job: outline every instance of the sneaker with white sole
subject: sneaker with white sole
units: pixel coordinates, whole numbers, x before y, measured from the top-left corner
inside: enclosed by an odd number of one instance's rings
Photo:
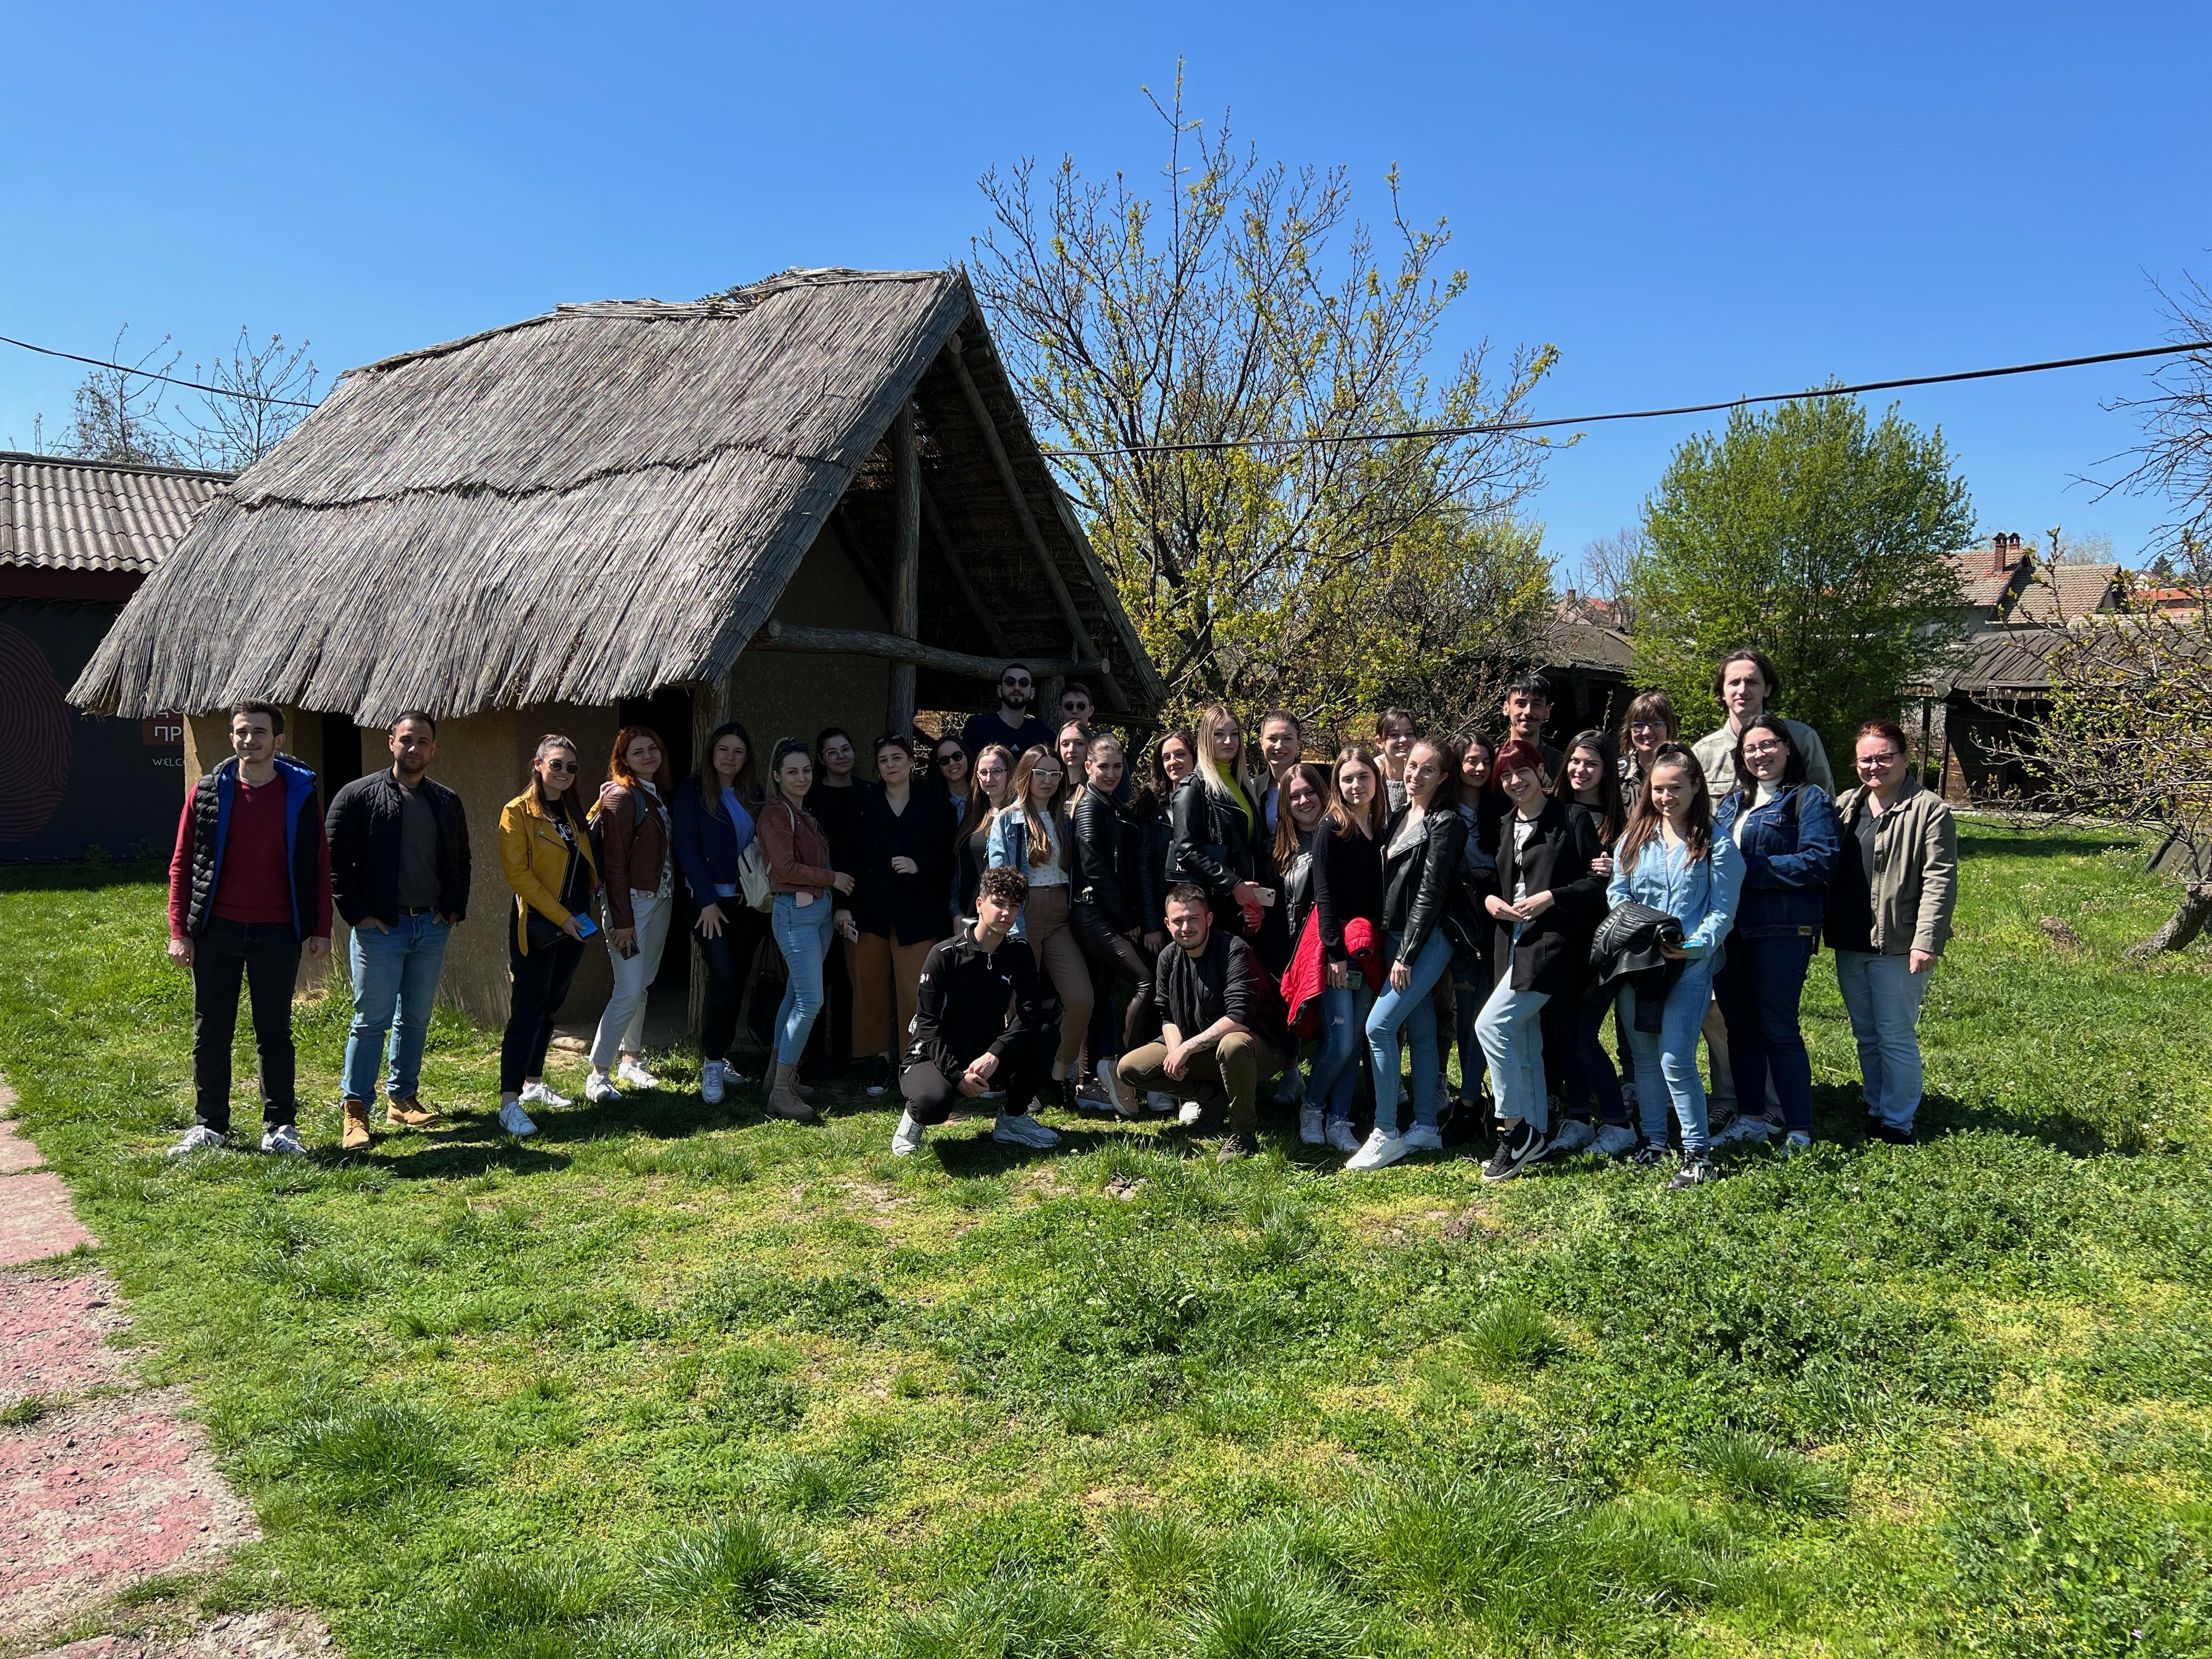
[[[1654,1169],[1667,1162],[1670,1155],[1666,1146],[1652,1143],[1644,1143],[1631,1157],[1630,1161],[1634,1167],[1640,1169]]]
[[[1680,1189],[1700,1184],[1707,1184],[1720,1179],[1720,1170],[1710,1156],[1705,1153],[1691,1153],[1685,1156],[1681,1166],[1668,1183],[1671,1189]]]
[[[1626,1124],[1607,1125],[1598,1132],[1590,1149],[1604,1157],[1617,1158],[1633,1152],[1638,1144],[1638,1137],[1635,1129]]]
[[[701,1077],[701,1097],[705,1104],[720,1105],[725,1098],[725,1063],[718,1060],[708,1060],[702,1064]]]
[[[910,1112],[902,1112],[890,1144],[890,1151],[895,1157],[905,1158],[914,1155],[922,1146],[927,1127],[915,1120]]]
[[[1441,1132],[1436,1127],[1417,1124],[1402,1132],[1399,1139],[1407,1153],[1419,1152],[1440,1152],[1444,1149]]]
[[[558,1093],[541,1080],[526,1086],[520,1093],[520,1103],[525,1106],[535,1106],[555,1109],[570,1107],[573,1103],[571,1099]]]
[[[623,1098],[623,1091],[605,1073],[594,1072],[587,1080],[585,1091],[586,1100],[593,1103],[617,1102]]]
[[[995,1120],[992,1139],[1003,1144],[1018,1145],[1042,1149],[1057,1146],[1061,1139],[1058,1133],[1027,1114],[1000,1113]]]
[[[1598,1137],[1597,1129],[1588,1121],[1578,1119],[1570,1119],[1559,1125],[1553,1135],[1548,1155],[1563,1157],[1578,1153],[1593,1146]]]
[[[1146,1097],[1146,1106],[1151,1112],[1162,1115],[1173,1114],[1177,1110],[1177,1103],[1172,1095],[1160,1091],[1149,1091]]]
[[[1724,1128],[1711,1135],[1711,1145],[1717,1146],[1747,1141],[1764,1144],[1783,1133],[1784,1127],[1778,1116],[1759,1114],[1740,1114]]]
[[[1194,1126],[1199,1122],[1203,1114],[1202,1103],[1194,1100],[1186,1100],[1180,1103],[1177,1111],[1177,1121],[1182,1126]]]
[[[1358,1152],[1363,1143],[1349,1121],[1345,1119],[1333,1119],[1327,1122],[1324,1133],[1327,1144],[1336,1151],[1349,1155]]]
[[[1303,1144],[1317,1146],[1325,1145],[1324,1109],[1317,1104],[1305,1104],[1300,1109],[1300,1139]]]
[[[1810,1150],[1812,1144],[1812,1138],[1808,1133],[1793,1131],[1789,1133],[1779,1149],[1780,1155],[1784,1158],[1790,1158]]]
[[[228,1149],[228,1142],[226,1135],[206,1125],[196,1124],[185,1131],[179,1140],[167,1150],[167,1157],[175,1158],[202,1151],[220,1151]]]
[[[1542,1158],[1547,1150],[1547,1136],[1525,1118],[1509,1130],[1502,1130],[1498,1148],[1482,1170],[1481,1179],[1486,1182],[1497,1182],[1515,1178],[1528,1165]]]
[[[871,1063],[865,1091],[869,1097],[878,1097],[887,1093],[896,1085],[896,1079],[891,1060],[888,1056],[878,1055]]]
[[[504,1102],[500,1107],[497,1116],[501,1130],[518,1138],[526,1137],[537,1132],[537,1127],[519,1102]]]
[[[260,1141],[260,1150],[265,1153],[291,1156],[305,1156],[307,1150],[299,1138],[295,1126],[292,1124],[278,1124],[266,1127]]]
[[[653,1091],[661,1087],[660,1080],[647,1068],[638,1059],[626,1055],[622,1058],[615,1074],[619,1082],[640,1090]]]
[[[1385,1167],[1401,1160],[1408,1150],[1402,1138],[1377,1127],[1349,1159],[1345,1167],[1350,1170],[1366,1170]]]

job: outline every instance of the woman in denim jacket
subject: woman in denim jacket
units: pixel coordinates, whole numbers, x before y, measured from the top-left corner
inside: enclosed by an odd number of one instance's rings
[[[1710,796],[1703,771],[1691,750],[1677,743],[1659,748],[1644,779],[1637,805],[1613,854],[1614,868],[1607,892],[1611,905],[1634,902],[1674,916],[1682,927],[1683,942],[1666,953],[1683,964],[1665,1000],[1658,1032],[1638,1030],[1632,1000],[1621,1006],[1640,1083],[1663,1082],[1683,1132],[1683,1163],[1670,1185],[1685,1188],[1718,1178],[1709,1147],[1705,1095],[1698,1068],[1697,1045],[1723,944],[1732,926],[1743,872],[1742,857],[1732,840],[1713,834]],[[1638,1092],[1644,1145],[1634,1160],[1648,1167],[1664,1158],[1667,1114],[1656,1086]],[[1639,994],[1632,986],[1621,993],[1628,1000]]]
[[[1840,853],[1837,814],[1826,792],[1806,781],[1806,762],[1784,720],[1762,714],[1747,722],[1739,738],[1735,769],[1739,785],[1724,797],[1716,815],[1714,834],[1732,840],[1743,854],[1745,872],[1730,949],[1713,985],[1725,1024],[1742,1112],[1721,1138],[1766,1139],[1786,1128],[1785,1154],[1809,1146],[1812,1129],[1811,1073],[1800,1023],[1800,1000],[1809,963],[1819,946],[1828,887]],[[1779,1125],[1764,1113],[1768,1076],[1783,1113]]]

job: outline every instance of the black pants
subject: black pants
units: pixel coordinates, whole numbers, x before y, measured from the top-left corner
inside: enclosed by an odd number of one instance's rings
[[[264,1125],[292,1124],[296,1121],[295,1052],[291,1027],[291,1006],[302,945],[289,923],[243,923],[212,916],[195,942],[192,970],[194,1014],[193,1068],[197,1123],[226,1134],[230,1127],[233,1046],[241,977],[247,989],[258,1059],[258,1079]]]
[[[1003,1051],[991,1084],[1004,1094],[995,1103],[1000,1110],[1013,1116],[1025,1114],[1048,1076],[1050,1063],[1059,1043],[1057,1027],[1016,1039]],[[908,1055],[900,1075],[900,1089],[908,1113],[920,1123],[934,1126],[945,1122],[956,1105],[968,1098],[959,1091],[957,1074],[948,1079],[932,1060]]]
[[[512,985],[511,1006],[501,1046],[501,1088],[502,1094],[519,1094],[529,1078],[542,1078],[557,1017],[586,948],[586,942],[568,936],[534,914],[528,921],[531,950],[525,955],[517,943],[511,927],[508,939]]]
[[[769,930],[768,916],[746,906],[741,895],[718,902],[725,920],[720,935],[708,939],[692,929],[708,973],[702,1027],[702,1058],[708,1060],[728,1060],[735,1037],[740,1005],[759,944]]]
[[[1099,1024],[1102,1015],[1110,1019],[1110,989],[1116,976],[1133,981],[1135,988],[1126,1010],[1119,1052],[1125,1054],[1151,1039],[1153,1034],[1152,982],[1155,963],[1123,935],[1115,933],[1103,914],[1093,904],[1075,904],[1070,912],[1070,927],[1093,969],[1094,1007],[1092,1035],[1094,1046],[1110,1036],[1110,1028]],[[1093,1052],[1094,1065],[1103,1057]]]

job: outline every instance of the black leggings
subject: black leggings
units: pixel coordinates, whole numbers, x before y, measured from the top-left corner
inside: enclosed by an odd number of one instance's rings
[[[533,915],[526,919],[532,949],[526,955],[519,946],[510,921],[508,939],[512,983],[511,1006],[501,1046],[501,1088],[502,1095],[519,1094],[529,1078],[542,1078],[556,1018],[586,951],[586,942],[554,929],[543,919]]]
[[[1060,1037],[1056,1027],[1013,1041],[1004,1049],[991,1083],[1004,1094],[996,1103],[1005,1114],[1018,1115],[1025,1113],[1046,1077]],[[925,1056],[909,1056],[900,1075],[900,1089],[908,1113],[920,1123],[933,1126],[945,1122],[956,1105],[966,1098],[959,1091],[957,1074],[949,1079],[933,1060]]]
[[[1071,908],[1070,925],[1083,951],[1091,963],[1095,994],[1094,1009],[1107,1008],[1113,980],[1117,976],[1133,981],[1134,987],[1123,1021],[1121,1053],[1126,1054],[1151,1039],[1154,963],[1124,935],[1115,933],[1103,913],[1095,905],[1079,902]],[[1094,1052],[1094,1064],[1103,1058]]]
[[[702,1026],[702,1057],[708,1060],[729,1059],[746,982],[761,941],[768,932],[769,917],[746,905],[741,895],[717,901],[725,920],[719,936],[708,939],[697,932],[696,920],[690,934],[699,946],[708,975]]]

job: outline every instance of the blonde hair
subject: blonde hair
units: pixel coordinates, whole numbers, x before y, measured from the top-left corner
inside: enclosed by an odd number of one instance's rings
[[[1248,758],[1241,739],[1231,776],[1225,780],[1214,751],[1216,737],[1224,726],[1234,722],[1235,717],[1224,705],[1214,704],[1203,710],[1195,724],[1195,769],[1203,786],[1210,794],[1224,797],[1230,795],[1231,781],[1250,801],[1257,799],[1248,769]]]
[[[1056,835],[1054,826],[1061,822],[1067,790],[1065,772],[1050,805],[1040,811],[1033,787],[1034,773],[1040,763],[1062,764],[1056,751],[1040,745],[1032,747],[1023,755],[1014,769],[1008,802],[1002,811],[1019,811],[1028,829],[1030,863],[1060,864],[1060,849],[1063,838]]]

